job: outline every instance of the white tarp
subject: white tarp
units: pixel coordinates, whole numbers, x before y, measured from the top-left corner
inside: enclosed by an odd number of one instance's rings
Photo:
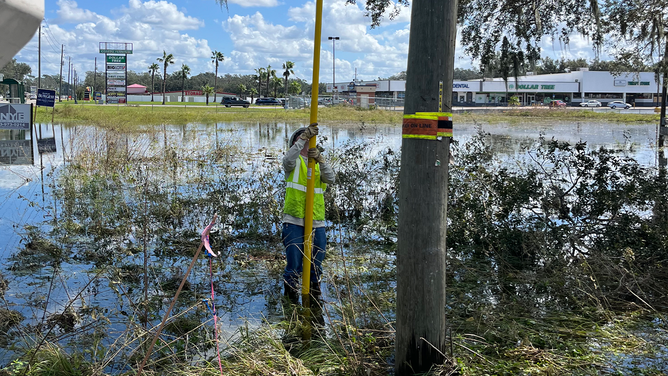
[[[34,35],[44,17],[44,0],[0,0],[0,67],[5,66],[31,39]]]

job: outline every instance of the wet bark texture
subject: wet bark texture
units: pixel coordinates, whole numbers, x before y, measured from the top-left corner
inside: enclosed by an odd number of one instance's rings
[[[446,322],[445,310],[446,296],[446,230],[449,150],[450,138],[444,138],[438,141],[404,138],[402,144],[402,152],[400,177],[397,264],[397,309],[395,370],[397,375],[409,375],[426,372],[434,365],[444,363]],[[442,112],[451,111],[457,5],[456,0],[415,0],[412,4],[412,12],[406,88],[405,114],[413,114],[417,112],[435,112],[439,110],[439,82],[443,81]]]

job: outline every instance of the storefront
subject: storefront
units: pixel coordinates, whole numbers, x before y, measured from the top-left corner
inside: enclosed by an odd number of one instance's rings
[[[635,106],[654,106],[659,104],[660,93],[658,92],[660,85],[655,80],[653,72],[630,73],[615,76],[609,72],[589,71],[585,68],[574,72],[545,75],[529,75],[510,79],[506,82],[501,78],[487,78],[483,80],[465,81],[453,81],[452,103],[456,106],[505,105],[508,97],[517,96],[521,105],[540,105],[548,103],[553,100],[561,100],[571,105],[577,106],[581,102],[595,99],[601,102],[603,106],[612,101],[624,101]],[[405,81],[397,81],[381,80],[375,82],[378,86],[376,93],[377,97],[390,98],[403,98],[405,91]]]

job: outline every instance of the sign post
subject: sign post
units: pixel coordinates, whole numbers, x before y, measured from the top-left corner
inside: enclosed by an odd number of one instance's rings
[[[99,52],[105,54],[105,86],[106,102],[119,104],[122,103],[127,103],[127,55],[133,53],[133,44],[121,42],[99,42]]]

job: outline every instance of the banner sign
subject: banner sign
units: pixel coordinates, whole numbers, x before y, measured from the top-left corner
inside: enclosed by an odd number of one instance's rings
[[[125,92],[111,92],[107,94],[107,97],[124,97],[126,96]]]
[[[56,142],[54,137],[50,138],[46,138],[40,139],[37,140],[38,150],[39,154],[46,153],[52,153],[57,151],[56,148]]]
[[[108,55],[107,54],[106,62],[109,63],[121,63],[125,64],[126,62],[126,56]]]
[[[41,89],[37,89],[36,106],[52,107],[56,106],[55,105],[55,101],[56,97],[55,90]]]
[[[107,64],[107,70],[125,71],[125,64]]]
[[[32,150],[32,140],[0,140],[0,164],[15,165],[33,165]]]
[[[125,78],[125,71],[110,71],[108,72],[107,73],[107,78]]]
[[[28,104],[0,104],[0,129],[9,129],[30,130],[31,124],[31,106]]]
[[[106,54],[133,54],[133,43],[119,42],[99,42],[99,52]]]
[[[113,79],[108,79],[107,81],[107,85],[115,85],[124,86],[125,84],[125,80]]]
[[[123,92],[123,94],[126,90],[127,89],[123,86],[108,86],[107,88],[107,92]]]
[[[130,50],[124,50],[106,49],[100,49],[99,53],[112,54],[131,54],[134,53]]]
[[[102,93],[98,91],[97,90],[94,94],[94,100],[98,101],[102,99]]]

